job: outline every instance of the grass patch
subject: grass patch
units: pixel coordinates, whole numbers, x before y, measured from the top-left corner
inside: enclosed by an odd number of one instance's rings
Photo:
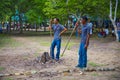
[[[93,75],[91,76],[99,76],[99,74],[95,72],[91,74]]]
[[[40,38],[42,37],[33,37],[28,39],[33,40],[31,41],[36,42],[40,44],[42,46],[47,46],[47,47],[51,45],[51,43],[50,38],[44,37]],[[40,49],[40,51],[41,51],[41,50]]]
[[[43,46],[47,46],[47,47],[51,45],[51,43],[49,42],[41,42],[40,44]]]
[[[0,66],[0,71],[1,71],[5,70],[5,68]]]
[[[16,31],[12,31],[11,34],[13,34],[17,36],[50,36],[50,31],[44,31],[46,32],[42,31],[37,31],[39,32],[33,31],[23,31],[23,34],[16,34]],[[70,35],[72,31],[70,30],[69,30],[62,35],[66,35],[69,36]],[[52,36],[54,34],[53,30],[52,32]],[[74,33],[75,35],[75,32]]]
[[[11,78],[10,78],[6,78],[3,80],[15,80]]]
[[[10,47],[16,47],[21,45],[21,43],[17,41],[10,36],[5,34],[0,34],[0,48],[3,47],[7,46]]]
[[[40,54],[38,53],[34,53],[35,58],[36,57],[40,56]]]
[[[88,62],[89,65],[93,67],[97,67],[104,66],[104,65],[92,62]]]
[[[69,43],[68,48],[66,49],[70,50],[71,48],[75,43]]]
[[[41,40],[40,45],[50,47],[51,46],[51,42],[47,41],[49,42]],[[71,42],[70,42],[67,47],[67,50],[70,50],[72,46],[73,46],[77,43]],[[65,42],[61,42],[61,46],[64,47],[66,46],[66,43]]]
[[[119,74],[112,74],[111,77],[114,78],[120,78]]]
[[[70,42],[67,47],[67,50],[70,50],[72,46],[73,46],[77,43],[71,42]],[[65,47],[66,45],[66,43],[62,43],[62,46]]]

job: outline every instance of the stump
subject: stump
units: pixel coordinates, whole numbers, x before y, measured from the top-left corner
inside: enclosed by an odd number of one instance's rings
[[[45,63],[51,59],[48,52],[44,52],[41,57],[40,61],[41,63]]]

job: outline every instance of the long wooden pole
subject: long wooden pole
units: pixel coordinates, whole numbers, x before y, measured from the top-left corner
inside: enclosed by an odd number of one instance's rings
[[[72,33],[71,33],[69,38],[63,51],[61,55],[62,58],[64,54],[70,41],[73,34],[76,28],[76,26],[75,26],[72,31]]]

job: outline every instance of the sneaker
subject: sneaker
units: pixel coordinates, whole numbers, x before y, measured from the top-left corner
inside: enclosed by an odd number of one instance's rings
[[[78,72],[82,75],[84,75],[85,68],[82,68],[78,65],[74,67],[79,68],[80,71]]]
[[[81,71],[80,69],[80,74],[83,75],[84,75],[84,71]]]
[[[79,68],[81,67],[78,65],[74,67]]]
[[[83,75],[84,75],[85,69],[84,68],[80,68],[80,74]]]
[[[57,63],[59,60],[59,59],[55,59]]]

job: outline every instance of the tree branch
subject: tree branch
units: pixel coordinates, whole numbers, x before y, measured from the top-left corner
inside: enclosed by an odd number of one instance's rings
[[[109,16],[112,23],[113,24],[116,36],[116,40],[118,41],[119,40],[117,32],[117,27],[115,23],[117,10],[118,2],[118,0],[116,0],[116,4],[114,16],[114,20],[113,21],[112,14],[112,4],[111,0],[110,1],[110,15]]]
[[[116,19],[117,10],[118,4],[118,0],[116,0],[116,3],[114,16],[114,22]]]
[[[77,19],[78,21],[79,19],[79,18],[76,14],[72,13],[70,13],[68,14],[74,15]]]
[[[68,5],[69,0],[67,0],[66,3]]]
[[[110,12],[109,16],[112,21],[112,4],[111,0],[110,1]]]

